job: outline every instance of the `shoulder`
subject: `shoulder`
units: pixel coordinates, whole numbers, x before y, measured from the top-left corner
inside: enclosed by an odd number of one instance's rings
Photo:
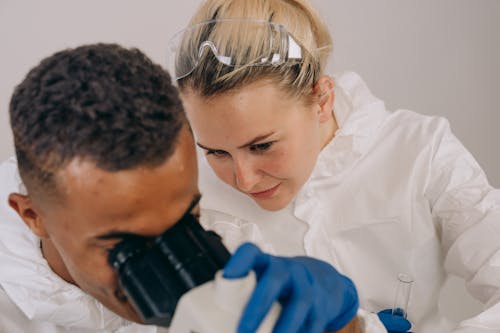
[[[440,116],[428,115],[405,109],[400,109],[388,112],[383,101],[374,96],[362,78],[354,72],[346,72],[336,78],[336,98],[337,102],[335,114],[341,127],[339,134],[355,134],[359,140],[365,142],[366,146],[375,147],[383,146],[387,148],[392,146],[398,151],[403,147],[408,147],[417,153],[425,149],[438,147],[446,136],[451,134],[450,126],[448,120]]]
[[[406,136],[414,138],[418,138],[418,137],[430,139],[439,139],[446,134],[451,132],[449,122],[447,119],[439,116],[426,115],[408,110],[401,109],[393,112],[390,112],[384,124],[386,128],[386,132],[391,132],[397,134],[406,133]]]

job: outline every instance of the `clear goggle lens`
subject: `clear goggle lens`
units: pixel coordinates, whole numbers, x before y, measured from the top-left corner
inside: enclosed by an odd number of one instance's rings
[[[301,62],[303,55],[303,49],[290,33],[281,25],[267,21],[236,19],[227,19],[223,20],[210,20],[186,28],[174,35],[169,42],[169,60],[168,69],[175,74],[175,79],[179,79],[187,76],[207,57],[215,58],[220,65],[233,67],[254,66],[275,66],[287,63],[296,63]]]

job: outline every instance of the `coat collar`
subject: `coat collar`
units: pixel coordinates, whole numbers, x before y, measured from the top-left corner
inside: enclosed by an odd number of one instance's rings
[[[372,95],[365,83],[357,74],[351,72],[340,75],[336,81],[334,109],[333,111],[339,128],[336,132],[334,137],[325,147],[319,155],[316,165],[309,180],[326,177],[335,177],[339,182],[343,177],[367,151],[373,141],[373,136],[388,115],[383,102]]]
[[[374,135],[389,114],[386,110],[383,101],[374,97],[360,76],[355,73],[349,72],[336,77],[334,108],[333,112],[339,128],[332,139],[323,149],[319,155],[316,164],[310,177],[299,192],[294,201],[294,215],[299,218],[310,223],[316,220],[319,210],[320,200],[316,194],[316,190],[318,182],[324,185],[326,181],[330,187],[340,183],[368,150],[372,144]]]

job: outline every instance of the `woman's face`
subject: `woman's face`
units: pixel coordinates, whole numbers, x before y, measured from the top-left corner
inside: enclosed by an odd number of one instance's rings
[[[220,179],[251,198],[264,209],[273,211],[284,208],[294,197],[309,177],[314,167],[318,155],[322,148],[331,138],[335,129],[335,122],[332,115],[333,99],[333,81],[329,78],[323,77],[314,88],[312,94],[327,91],[318,101],[308,105],[297,98],[290,97],[269,81],[259,81],[237,90],[210,97],[202,97],[192,90],[183,92],[182,96],[187,114],[196,137],[198,146],[204,150],[208,162]]]

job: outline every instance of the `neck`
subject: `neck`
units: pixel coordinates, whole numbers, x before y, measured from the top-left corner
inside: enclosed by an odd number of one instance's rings
[[[323,123],[320,129],[321,133],[321,149],[322,149],[333,139],[338,128],[338,125],[335,118],[333,111],[332,110],[332,115],[329,119],[329,120]]]
[[[75,281],[74,281],[66,267],[59,253],[50,239],[44,238],[41,241],[41,249],[43,257],[47,260],[50,268],[59,276],[64,280],[69,283],[76,285]]]

